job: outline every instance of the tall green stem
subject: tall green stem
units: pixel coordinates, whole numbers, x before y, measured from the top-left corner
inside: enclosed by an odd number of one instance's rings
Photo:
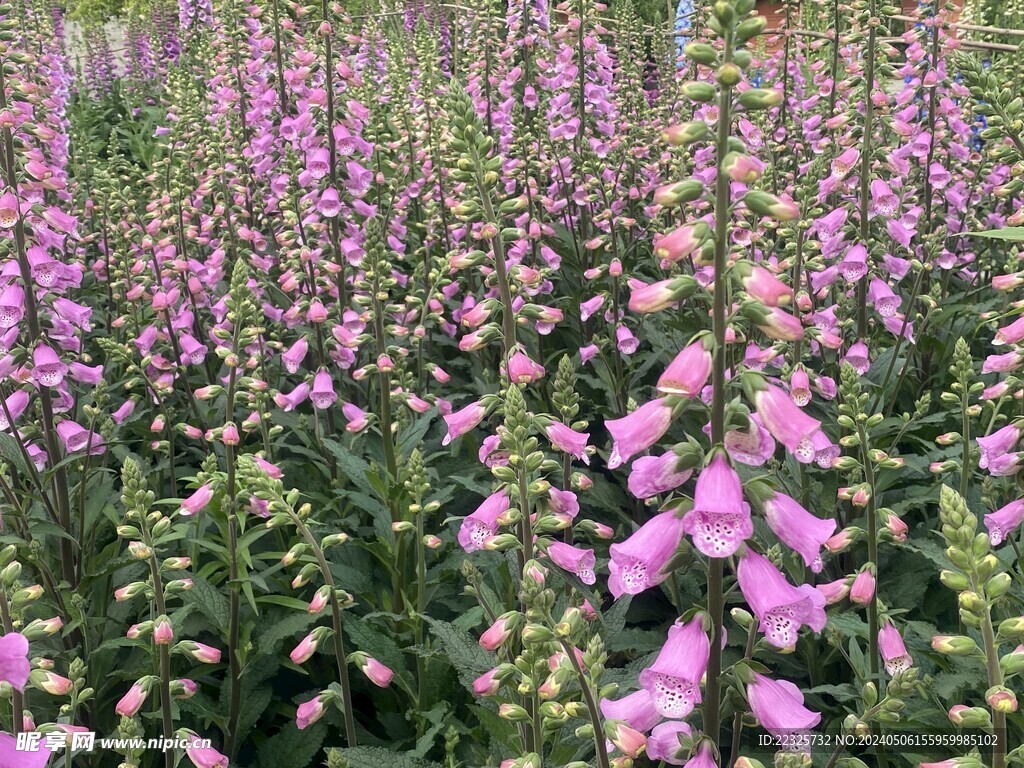
[[[728,151],[732,113],[732,86],[722,85],[719,97],[715,218],[715,289],[713,299],[713,330],[715,342],[713,362],[713,392],[711,422],[711,441],[714,447],[723,444],[725,432],[726,375],[726,312],[727,294],[725,273],[729,248],[728,231],[730,200],[730,180],[724,169],[724,161]],[[704,714],[704,732],[718,746],[721,736],[721,695],[722,647],[724,612],[724,595],[723,591],[724,563],[723,558],[709,558],[707,575],[708,609],[712,624],[711,648],[708,667]],[[733,40],[731,30],[726,33],[724,48],[724,62],[731,63]]]

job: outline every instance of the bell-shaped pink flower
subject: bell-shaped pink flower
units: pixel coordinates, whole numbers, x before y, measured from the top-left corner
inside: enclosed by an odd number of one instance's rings
[[[577,576],[584,584],[591,585],[596,582],[595,567],[596,560],[593,549],[582,549],[561,542],[555,541],[548,546],[546,553],[554,563],[564,570]]]
[[[874,596],[876,584],[875,576],[870,568],[866,567],[857,574],[851,586],[849,596],[852,603],[859,605],[868,605],[872,600]]]
[[[777,444],[771,434],[763,425],[757,414],[750,414],[747,430],[733,429],[726,432],[723,442],[730,459],[736,462],[750,466],[761,466],[774,456]]]
[[[28,640],[21,633],[11,632],[0,637],[0,681],[6,682],[19,691],[23,691],[31,670],[31,666],[28,659],[29,645]]]
[[[819,574],[822,569],[821,552],[825,541],[829,539],[835,531],[837,524],[835,520],[819,518],[804,508],[795,500],[784,494],[777,492],[763,502],[764,514],[769,526],[782,542],[800,554],[806,564],[814,572]]]
[[[321,194],[316,206],[318,211],[326,218],[333,218],[337,216],[341,209],[339,194],[336,188],[328,186]]]
[[[989,540],[994,547],[999,545],[1024,522],[1024,499],[1019,499],[1005,505],[996,511],[984,515],[984,523],[989,532]]]
[[[645,523],[625,541],[610,545],[609,588],[616,600],[623,594],[637,594],[664,581],[668,574],[661,571],[674,554],[683,536],[683,521],[671,510],[657,515]]]
[[[651,693],[646,688],[642,688],[637,691],[615,700],[605,698],[600,701],[601,712],[606,720],[618,720],[625,723],[637,731],[644,732],[648,731],[656,725],[662,718],[655,705]]]
[[[662,761],[667,764],[680,766],[686,764],[686,756],[680,756],[680,735],[691,736],[692,730],[687,723],[676,720],[670,720],[654,726],[647,741],[646,756],[653,761]]]
[[[119,701],[115,708],[115,713],[124,717],[133,717],[138,713],[148,696],[149,690],[151,684],[149,678],[145,678],[134,683],[129,690]]]
[[[0,765],[15,768],[47,768],[53,751],[47,746],[44,738],[38,745],[36,751],[28,751],[19,748],[18,740],[8,733],[0,732]]]
[[[498,676],[499,670],[496,668],[488,671],[474,680],[473,684],[474,692],[479,696],[483,697],[496,695],[501,686],[501,682]]]
[[[753,526],[749,505],[744,502],[740,478],[731,466],[724,451],[715,450],[710,461],[698,477],[694,495],[694,506],[683,517],[683,528],[693,539],[694,546],[702,553],[709,557],[728,557],[735,553],[743,542],[753,534]]]
[[[338,398],[329,372],[324,368],[320,368],[314,377],[313,384],[310,393],[310,399],[314,408],[318,410],[323,410],[331,407]]]
[[[6,191],[0,198],[0,228],[5,229],[11,229],[17,222],[19,211],[19,201],[15,194],[10,191]]]
[[[280,356],[287,372],[295,374],[298,371],[308,352],[308,341],[305,336],[302,336],[287,350]]]
[[[447,433],[441,444],[446,446],[454,439],[474,429],[483,419],[486,415],[487,409],[477,401],[466,406],[456,412],[443,416],[447,427]]]
[[[73,421],[66,419],[58,424],[56,430],[59,437],[68,453],[74,453],[90,446],[89,454],[103,454],[106,449],[102,436],[85,428]]]
[[[49,346],[44,343],[37,346],[33,352],[33,361],[32,378],[38,385],[46,387],[55,387],[60,385],[68,371],[68,366],[62,362],[56,352]]]
[[[513,382],[521,384],[528,384],[536,381],[544,376],[545,370],[543,366],[533,361],[526,353],[521,350],[517,350],[510,358],[507,365],[509,378]]]
[[[844,362],[850,364],[859,375],[863,375],[867,373],[870,368],[870,362],[869,349],[866,343],[862,341],[858,341],[851,345],[843,359]]]
[[[640,685],[650,692],[656,711],[667,718],[682,719],[689,715],[701,700],[700,682],[706,671],[710,653],[710,641],[698,616],[685,624],[677,622],[669,629],[668,637],[653,664],[642,671],[639,677]]]
[[[325,710],[324,704],[320,695],[299,705],[296,712],[296,725],[299,730],[303,730],[318,721],[323,717]]]
[[[378,687],[385,688],[389,686],[394,674],[392,670],[375,658],[364,653],[353,654],[355,664],[372,683]]]
[[[689,344],[680,351],[666,369],[657,382],[657,389],[660,394],[681,396],[692,398],[698,396],[705,385],[711,373],[712,365],[712,355],[705,345],[705,339],[700,339]]]
[[[8,329],[17,326],[23,318],[25,313],[25,290],[19,283],[10,283],[0,293],[0,329]]]
[[[205,740],[201,739],[192,731],[178,732],[184,735],[187,741],[186,754],[196,768],[229,768],[229,758],[211,747],[205,746]]]
[[[813,437],[820,429],[821,423],[806,414],[796,406],[786,392],[779,388],[762,381],[753,394],[753,399],[758,415],[766,429],[801,463],[810,463],[815,457]]]
[[[498,532],[498,518],[509,509],[509,497],[507,491],[503,489],[492,494],[472,513],[463,519],[458,536],[459,543],[466,552],[473,552],[483,548],[488,541]]]
[[[561,422],[553,421],[544,428],[545,434],[555,449],[567,453],[589,465],[589,457],[586,453],[586,449],[590,435],[584,432],[577,432]]]
[[[179,514],[183,516],[191,516],[196,514],[205,508],[213,498],[213,487],[211,483],[206,483],[199,487],[188,497],[182,501]]]
[[[627,485],[631,494],[640,499],[647,499],[675,488],[686,482],[692,476],[692,469],[676,470],[680,458],[674,451],[669,451],[659,456],[646,456],[638,458],[632,465]]]
[[[766,558],[748,549],[738,565],[737,576],[741,592],[759,621],[759,628],[773,646],[783,649],[794,647],[800,628],[805,624],[815,631],[823,630],[826,620],[824,595],[809,584],[801,584],[798,588],[791,585],[784,575]]]
[[[1012,423],[989,435],[977,438],[977,442],[980,449],[979,468],[988,469],[993,466],[998,466],[1001,459],[1011,452],[1020,441],[1022,432],[1021,426],[1016,423]]]
[[[672,417],[672,410],[667,404],[666,398],[658,398],[643,405],[625,417],[607,421],[606,426],[614,441],[608,464],[609,469],[614,469],[629,461],[633,455],[650,447],[664,435],[671,423]]]
[[[803,733],[817,725],[821,719],[821,715],[803,706],[804,698],[799,688],[789,681],[772,679],[758,673],[754,673],[754,682],[747,684],[747,696],[751,711],[764,728],[776,738],[791,736]]]
[[[878,634],[878,647],[886,671],[889,675],[894,676],[912,667],[913,661],[906,647],[898,629],[890,622],[886,621]]]

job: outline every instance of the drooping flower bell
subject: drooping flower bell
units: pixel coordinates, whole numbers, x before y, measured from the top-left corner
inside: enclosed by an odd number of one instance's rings
[[[711,373],[712,365],[712,356],[706,345],[707,338],[702,338],[689,344],[681,350],[665,370],[657,382],[657,391],[665,395],[674,395],[692,398],[699,396]]]
[[[754,682],[747,684],[747,696],[751,711],[764,728],[771,734],[778,738],[791,736],[804,733],[818,724],[821,719],[821,715],[804,707],[804,696],[798,687],[789,681],[773,679],[754,672]]]
[[[808,583],[795,588],[778,569],[766,558],[749,549],[740,561],[737,570],[737,576],[741,592],[759,621],[759,628],[774,647],[784,649],[795,646],[800,628],[805,625],[816,631],[823,629],[827,620],[825,612],[825,596]]]
[[[677,622],[669,630],[667,639],[654,662],[640,673],[639,683],[650,692],[656,711],[665,717],[673,719],[684,719],[701,701],[700,682],[706,671],[710,653],[710,642],[700,617],[695,617],[685,624]]]
[[[507,491],[503,489],[492,494],[472,513],[463,519],[458,536],[459,543],[466,552],[473,552],[483,548],[489,540],[497,533],[499,517],[509,509],[509,497]]]
[[[596,582],[595,567],[596,560],[593,549],[582,549],[562,542],[554,541],[547,548],[546,553],[554,563],[564,570],[577,576],[584,584],[591,585]]]
[[[689,725],[683,721],[669,720],[654,727],[648,737],[646,754],[649,759],[661,761],[669,765],[684,765],[686,761],[684,756],[680,756],[680,735],[691,736],[692,730]]]
[[[614,441],[608,464],[609,469],[614,469],[629,461],[633,455],[650,447],[664,435],[672,421],[672,408],[668,406],[666,398],[658,398],[641,406],[631,413],[621,418],[607,421],[606,425]]]
[[[62,362],[56,352],[48,344],[43,343],[38,345],[33,352],[33,361],[32,378],[39,385],[45,387],[57,387],[62,383],[68,371],[68,366]]]
[[[891,677],[903,672],[912,667],[913,661],[906,647],[898,629],[890,622],[886,621],[878,634],[878,648],[886,671]]]
[[[441,445],[447,445],[455,438],[467,433],[476,427],[486,415],[488,409],[478,401],[466,406],[456,412],[444,416],[444,420],[447,426],[447,433],[443,440]]]
[[[806,414],[794,404],[789,395],[781,389],[769,384],[760,378],[755,380],[751,377],[746,381],[753,381],[751,397],[755,405],[757,413],[765,427],[800,463],[809,463],[813,461],[816,453],[813,438],[820,429],[821,423]]]
[[[668,574],[661,572],[674,554],[683,536],[683,521],[671,510],[657,515],[645,523],[625,541],[610,546],[609,588],[616,600],[623,594],[637,594],[664,581]]]
[[[754,533],[749,506],[743,499],[742,488],[739,476],[731,466],[725,451],[715,448],[707,465],[698,477],[694,497],[694,506],[683,516],[683,529],[690,535],[697,550],[709,557],[728,557],[735,553],[744,541]]]
[[[638,458],[632,465],[628,481],[628,489],[633,496],[640,499],[647,499],[675,488],[686,482],[692,475],[692,469],[677,470],[681,457],[671,450],[659,456],[646,456]]]
[[[984,515],[984,523],[989,532],[989,539],[992,546],[998,546],[1024,522],[1024,499],[1019,499],[1005,505],[996,511]]]
[[[835,531],[838,523],[834,520],[819,518],[804,508],[795,500],[785,494],[774,492],[771,496],[763,500],[762,504],[768,525],[781,541],[801,555],[806,565],[815,573],[820,573],[822,569],[821,552],[825,541],[829,539]]]
[[[320,410],[324,410],[331,407],[338,398],[330,374],[326,368],[320,368],[314,377],[313,384],[310,393],[310,399],[315,409]]]

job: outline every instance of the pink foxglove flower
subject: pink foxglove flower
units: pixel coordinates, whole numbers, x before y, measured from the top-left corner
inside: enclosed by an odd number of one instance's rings
[[[759,620],[759,628],[773,646],[783,649],[794,647],[801,626],[806,625],[816,632],[823,629],[827,620],[824,595],[809,584],[801,584],[798,588],[791,585],[784,575],[766,558],[749,549],[738,564],[737,573],[740,589],[753,612]]]
[[[577,576],[584,584],[592,585],[596,582],[595,567],[596,560],[593,549],[583,549],[556,541],[548,546],[546,553],[554,563],[564,570]]]
[[[46,745],[45,740],[38,744],[38,751],[27,751],[18,748],[18,744],[15,737],[7,733],[0,732],[0,766],[9,766],[13,768],[47,768],[52,752]]]
[[[662,718],[655,705],[651,693],[646,688],[642,688],[637,691],[615,700],[605,698],[600,701],[601,714],[608,720],[618,720],[641,732],[650,731]]]
[[[1012,423],[987,436],[977,438],[977,442],[980,449],[979,468],[984,469],[1001,466],[1002,461],[1017,445],[1021,438],[1021,428],[1017,423]]]
[[[747,685],[747,697],[753,714],[765,729],[776,738],[791,736],[803,733],[817,725],[821,719],[821,715],[804,707],[804,697],[799,688],[789,681],[772,679],[760,674],[754,673],[754,682]]]
[[[677,622],[669,630],[667,639],[653,664],[642,671],[639,678],[640,685],[650,692],[657,712],[667,718],[684,719],[701,701],[700,682],[706,671],[710,653],[710,642],[699,617],[685,624]]]
[[[228,768],[229,764],[228,757],[220,753],[215,748],[204,746],[205,740],[201,739],[192,731],[184,730],[178,732],[179,737],[187,741],[186,754],[196,768]]]
[[[662,570],[674,554],[683,536],[683,521],[672,510],[659,514],[645,523],[625,541],[611,545],[610,550],[611,560],[609,564],[609,588],[616,600],[623,594],[637,594],[664,581],[667,576]]]
[[[648,737],[646,755],[651,760],[662,761],[669,765],[686,765],[685,755],[680,756],[680,735],[688,736],[692,735],[692,729],[684,721],[670,720],[655,726]]]
[[[28,641],[22,634],[11,632],[0,637],[0,681],[6,682],[19,691],[23,691],[31,670],[31,666],[28,659],[29,645]]]
[[[481,647],[489,651],[496,651],[512,634],[518,626],[519,613],[514,611],[502,615],[482,634],[478,642]]]
[[[501,686],[501,681],[499,677],[499,670],[496,668],[488,671],[474,680],[473,684],[474,692],[479,696],[483,697],[496,695]]]
[[[608,464],[609,469],[614,469],[629,461],[633,455],[650,447],[664,435],[672,421],[672,409],[667,404],[666,398],[658,398],[643,405],[625,417],[607,421],[606,425],[613,438],[614,442]]]
[[[346,402],[342,404],[342,412],[344,416],[348,421],[345,427],[346,431],[354,434],[363,431],[369,424],[369,418],[366,412],[351,403]]]
[[[321,368],[315,375],[310,393],[310,399],[314,408],[318,410],[324,410],[331,407],[338,398],[330,374],[325,368]]]
[[[320,695],[314,696],[314,698],[299,705],[296,712],[296,725],[299,730],[303,730],[316,722],[322,718],[325,712],[324,704]]]
[[[182,501],[179,514],[183,516],[192,516],[203,510],[207,506],[214,496],[213,487],[211,483],[206,483],[198,488],[188,497]]]
[[[864,568],[856,576],[851,586],[849,596],[852,603],[859,605],[868,605],[872,600],[874,596],[876,583],[875,577],[870,568]]]
[[[62,362],[56,352],[49,346],[45,344],[39,344],[33,352],[33,361],[32,378],[38,385],[46,387],[57,387],[62,383],[68,371],[68,366]]]
[[[991,513],[984,515],[984,523],[989,532],[989,538],[992,545],[997,546],[1007,539],[1010,534],[1017,530],[1024,521],[1024,499],[1020,499],[1010,503]]]
[[[802,463],[810,463],[816,457],[812,438],[820,429],[821,423],[803,412],[782,389],[763,382],[754,390],[753,399],[757,413],[765,427],[773,436],[779,442]]]
[[[555,449],[569,454],[589,465],[589,456],[585,453],[590,435],[584,432],[578,432],[560,422],[554,421],[544,428],[545,433],[552,445]]]
[[[747,430],[735,429],[726,432],[723,442],[729,457],[736,462],[750,466],[761,466],[774,456],[777,444],[771,434],[763,425],[757,414],[750,414]]]
[[[152,682],[152,676],[141,679],[133,684],[129,690],[120,700],[115,708],[116,714],[126,717],[134,717],[139,711],[147,698]]]
[[[387,688],[390,684],[394,674],[392,670],[378,660],[373,657],[361,652],[352,654],[352,661],[375,686],[382,688]]]
[[[782,542],[800,554],[806,564],[814,572],[819,574],[822,569],[821,552],[825,541],[829,539],[835,531],[837,524],[835,520],[821,519],[802,507],[797,501],[784,494],[777,492],[763,502],[765,517],[769,526]]]
[[[728,557],[735,553],[743,542],[753,534],[753,525],[748,504],[743,500],[742,489],[739,476],[731,466],[725,453],[720,450],[715,450],[710,461],[698,477],[694,497],[694,506],[683,517],[683,530],[693,538],[694,546],[702,553],[709,557]]]
[[[510,358],[508,362],[508,374],[511,381],[521,384],[528,384],[536,381],[544,376],[545,370],[543,366],[533,361],[526,353],[521,350],[517,350]]]
[[[509,497],[507,491],[503,489],[492,494],[472,513],[463,520],[458,536],[458,541],[466,552],[472,552],[483,548],[489,540],[498,532],[498,518],[509,509]]]
[[[678,472],[676,468],[681,458],[671,450],[660,456],[647,456],[638,458],[632,465],[628,481],[628,489],[633,496],[640,499],[647,499],[675,488],[686,482],[692,476],[692,470],[686,469]]]
[[[487,408],[478,402],[474,402],[451,414],[444,416],[447,427],[447,433],[441,444],[446,446],[454,439],[474,429],[483,419],[487,412]]]
[[[661,394],[682,396],[692,398],[698,396],[705,385],[711,373],[712,365],[712,355],[705,345],[705,339],[699,339],[683,348],[664,371],[657,383],[657,389]]]
[[[900,633],[891,622],[886,621],[878,633],[878,647],[886,671],[891,677],[903,672],[912,667],[913,660],[906,648]]]

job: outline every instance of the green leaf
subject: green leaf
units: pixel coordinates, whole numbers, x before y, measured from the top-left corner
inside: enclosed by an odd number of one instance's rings
[[[279,732],[266,741],[259,749],[257,768],[281,768],[281,766],[307,766],[321,750],[321,746],[325,738],[327,729],[323,723],[317,723],[300,732],[294,722],[291,722]]]
[[[425,617],[432,628],[432,634],[440,643],[444,652],[457,672],[460,681],[469,691],[473,691],[473,681],[482,674],[494,666],[493,659],[469,634],[461,631],[450,623],[429,617]]]
[[[207,581],[198,576],[194,576],[192,589],[184,593],[186,600],[194,604],[205,617],[217,628],[222,632],[226,631],[230,607],[227,597],[219,590]]]
[[[16,440],[7,433],[0,432],[0,457],[7,461],[22,475],[26,477],[31,477],[29,467],[19,446]]]
[[[333,758],[342,760],[340,765],[346,768],[443,768],[439,763],[395,752],[384,748],[364,746],[331,750]]]
[[[289,638],[294,639],[302,633],[319,618],[304,611],[300,613],[292,613],[284,618],[273,620],[265,631],[258,636],[258,645],[261,653],[269,655],[275,653],[279,643]]]
[[[1024,227],[1006,227],[997,229],[971,233],[970,234],[977,237],[981,237],[1011,241],[1024,242]]]
[[[340,468],[350,480],[359,485],[365,482],[366,475],[369,470],[369,464],[353,453],[346,447],[335,440],[324,440],[324,444],[337,461]]]

